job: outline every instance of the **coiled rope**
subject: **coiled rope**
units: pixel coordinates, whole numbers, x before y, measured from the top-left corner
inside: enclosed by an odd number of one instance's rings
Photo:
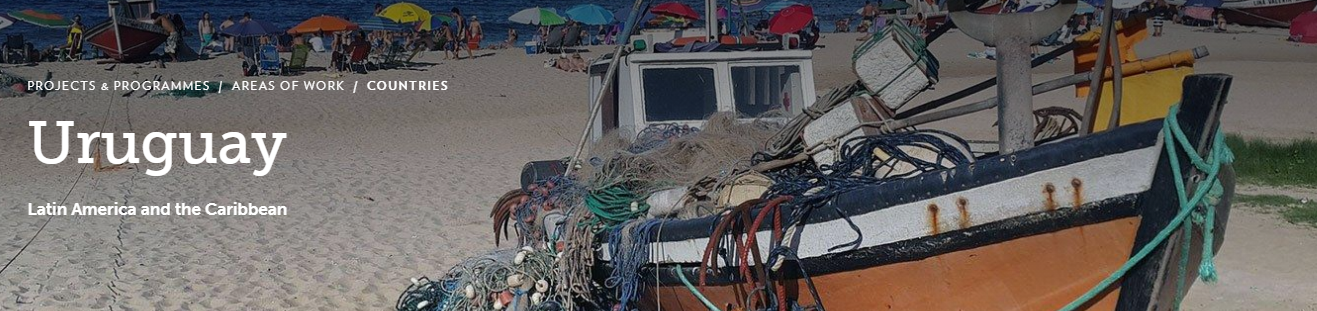
[[[1222,190],[1218,177],[1221,167],[1234,161],[1234,156],[1224,141],[1224,137],[1218,129],[1210,151],[1206,159],[1195,152],[1189,140],[1180,128],[1176,116],[1179,106],[1174,105],[1164,120],[1164,143],[1172,172],[1180,210],[1170,223],[1119,268],[1109,276],[1084,294],[1060,309],[1064,311],[1076,310],[1095,298],[1116,281],[1122,279],[1129,271],[1163,243],[1175,230],[1182,230],[1182,255],[1180,259],[1180,276],[1175,303],[1176,310],[1183,298],[1184,270],[1188,264],[1189,243],[1192,239],[1192,226],[1199,223],[1203,228],[1203,253],[1198,275],[1205,281],[1214,282],[1217,278],[1212,254],[1215,211],[1215,200],[1220,197]],[[1206,173],[1206,178],[1196,186],[1191,197],[1187,194],[1178,153],[1182,152],[1189,158],[1192,165],[1200,171]],[[1187,217],[1192,221],[1186,222]]]

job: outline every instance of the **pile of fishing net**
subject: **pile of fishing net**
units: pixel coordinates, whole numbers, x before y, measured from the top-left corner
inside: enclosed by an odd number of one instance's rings
[[[439,280],[418,279],[399,299],[398,310],[602,310],[625,309],[638,300],[644,284],[654,281],[640,271],[651,262],[649,246],[663,220],[721,215],[744,202],[774,200],[789,221],[798,221],[805,211],[820,207],[836,195],[860,187],[971,163],[972,157],[965,142],[946,132],[909,130],[847,139],[835,147],[838,158],[826,164],[815,163],[811,157],[766,169],[759,168],[766,162],[796,158],[806,149],[800,136],[803,126],[784,126],[780,120],[739,120],[730,114],[715,114],[700,128],[671,124],[644,129],[631,140],[622,135],[609,135],[593,145],[586,160],[575,163],[577,170],[569,175],[559,174],[532,182],[499,198],[491,212],[497,245],[511,240],[513,231],[520,251],[503,251],[460,263]],[[609,258],[606,270],[596,265],[597,256],[607,253]],[[798,119],[784,124],[803,124]]]

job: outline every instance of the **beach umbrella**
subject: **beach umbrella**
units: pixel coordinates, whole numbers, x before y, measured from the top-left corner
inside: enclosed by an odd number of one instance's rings
[[[67,28],[71,26],[72,22],[61,15],[47,11],[31,9],[18,11],[7,13],[10,17],[16,20],[22,21],[46,28]]]
[[[793,33],[805,28],[814,19],[814,14],[811,7],[803,5],[792,5],[778,11],[769,21],[769,31],[772,33],[782,35],[782,34]]]
[[[673,17],[694,19],[697,20],[701,19],[701,15],[689,6],[678,2],[666,2],[656,6],[649,11],[652,13]]]
[[[746,13],[764,10],[767,5],[767,2],[760,0],[731,0],[727,10],[734,14],[738,14],[745,11]]]
[[[765,6],[764,10],[768,12],[776,12],[790,6],[796,5],[800,5],[800,3],[793,1],[785,0],[774,2]]]
[[[561,16],[553,8],[545,8],[535,7],[522,10],[514,14],[508,18],[509,21],[517,23],[533,25],[556,25],[565,24],[566,20]]]
[[[1290,22],[1290,36],[1294,41],[1308,43],[1317,43],[1317,11],[1309,11],[1301,14]]]
[[[358,24],[360,29],[374,31],[404,31],[410,29],[407,25],[401,24],[380,16],[371,16],[360,20]]]
[[[398,23],[405,24],[420,23],[420,28],[426,30],[430,30],[432,14],[429,11],[415,4],[407,2],[399,2],[384,8],[378,15],[379,16],[393,21]]]
[[[300,23],[287,31],[290,34],[318,33],[319,32],[335,32],[360,29],[358,25],[349,21],[333,16],[322,15],[314,17]]]
[[[444,23],[448,23],[450,26],[455,25],[455,19],[448,15],[444,15],[432,15],[430,23],[431,25],[431,29],[438,29],[442,27]]]
[[[269,22],[257,20],[249,20],[251,21],[237,23],[227,28],[221,29],[221,33],[239,37],[260,36],[283,33],[279,29]]]
[[[592,4],[581,4],[573,7],[565,11],[565,15],[569,18],[587,25],[604,25],[613,23],[615,20],[613,13],[598,5]]]

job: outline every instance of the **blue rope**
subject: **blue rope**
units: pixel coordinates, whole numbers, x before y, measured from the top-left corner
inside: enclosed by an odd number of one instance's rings
[[[634,220],[614,227],[608,237],[609,241],[610,262],[613,268],[610,275],[605,282],[605,286],[616,289],[621,310],[627,310],[627,304],[637,300],[639,296],[638,289],[642,282],[640,271],[641,267],[650,261],[649,246],[652,232],[662,221],[649,219],[647,220]]]

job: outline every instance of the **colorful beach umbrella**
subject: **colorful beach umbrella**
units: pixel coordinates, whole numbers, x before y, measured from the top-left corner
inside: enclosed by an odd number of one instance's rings
[[[649,11],[652,13],[673,17],[693,19],[697,20],[701,19],[701,15],[699,13],[689,6],[678,2],[665,2],[654,7]]]
[[[385,8],[377,15],[401,24],[407,24],[420,23],[420,29],[430,30],[432,14],[418,5],[407,2],[398,2]]]
[[[785,0],[773,2],[765,6],[764,10],[768,12],[776,12],[791,6],[796,5],[800,5],[800,3],[793,1]]]
[[[67,28],[71,26],[72,22],[61,15],[47,11],[30,9],[18,11],[8,13],[9,16],[15,20],[22,21],[46,28]]]
[[[227,28],[221,29],[221,33],[239,37],[262,36],[282,33],[282,31],[269,22],[257,20],[249,20],[251,21],[237,23]]]
[[[592,4],[581,4],[573,7],[565,11],[565,15],[569,18],[587,25],[604,25],[613,23],[615,20],[613,13],[598,5]]]
[[[533,25],[556,25],[565,24],[566,20],[561,16],[553,8],[545,8],[535,7],[522,10],[514,14],[508,18],[509,21],[517,23]]]
[[[411,28],[406,25],[401,24],[380,16],[372,16],[359,20],[358,24],[360,29],[374,31],[405,31]]]
[[[334,16],[321,15],[321,16],[314,17],[302,22],[287,31],[290,34],[300,34],[326,32],[334,32],[351,30],[355,30],[361,28],[356,24],[351,22]]]
[[[769,32],[780,35],[790,33],[794,33],[803,29],[813,20],[814,14],[811,7],[803,5],[792,5],[778,11],[769,21]]]
[[[430,23],[432,27],[429,29],[438,29],[442,27],[444,23],[448,23],[450,26],[455,25],[455,19],[448,15],[439,14],[441,15],[432,15]]]

